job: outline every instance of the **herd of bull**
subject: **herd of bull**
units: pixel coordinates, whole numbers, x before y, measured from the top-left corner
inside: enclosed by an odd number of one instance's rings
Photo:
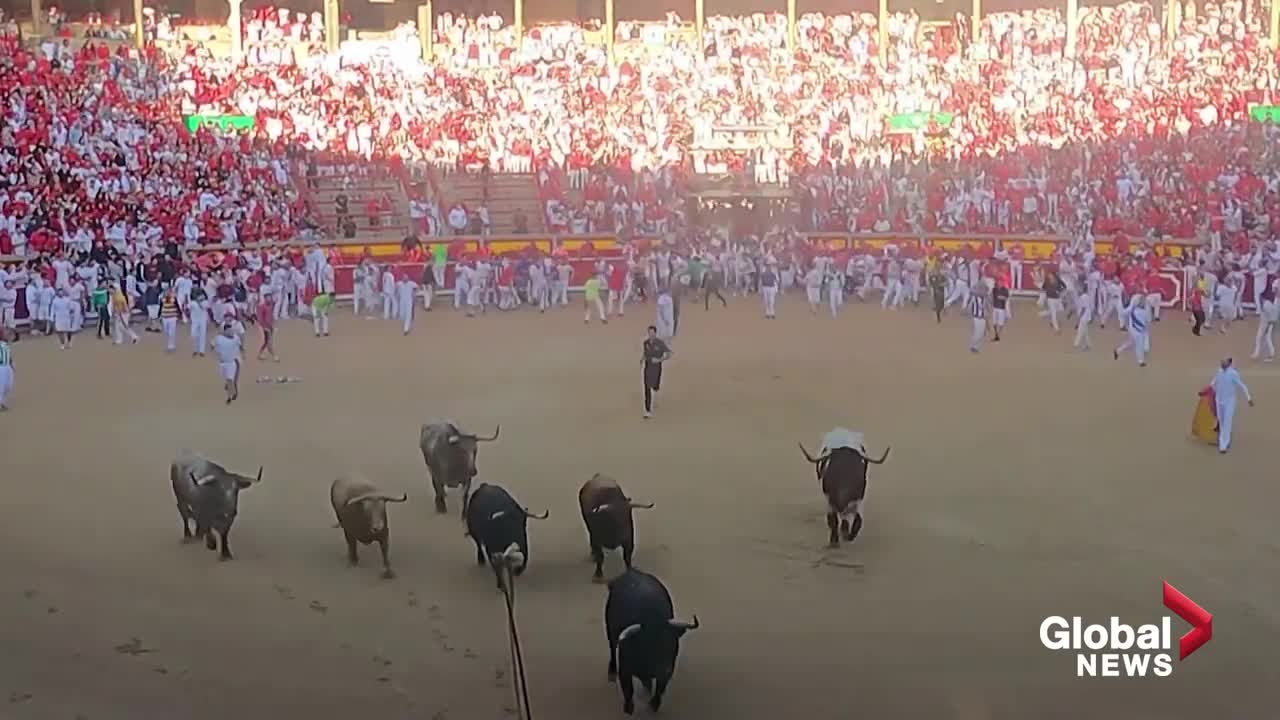
[[[670,593],[657,577],[632,568],[635,539],[632,509],[654,507],[631,500],[615,480],[597,473],[579,490],[579,504],[595,566],[593,581],[602,581],[604,550],[621,550],[626,572],[609,582],[604,616],[609,647],[608,679],[619,681],[627,714],[634,713],[633,681],[639,679],[649,694],[651,710],[657,711],[674,671],[680,640],[686,632],[700,627],[696,614],[690,623],[676,620]],[[519,577],[529,565],[527,519],[547,519],[549,511],[534,515],[501,486],[481,482],[472,493],[479,443],[498,439],[499,429],[487,438],[464,432],[451,422],[423,424],[419,444],[431,478],[437,513],[447,513],[446,489],[462,489],[462,518],[476,549],[477,564],[491,563],[501,589],[505,559],[513,548],[521,560],[510,572]],[[232,559],[228,537],[237,514],[239,493],[262,480],[262,467],[255,476],[241,475],[185,450],[170,465],[171,482],[182,524],[184,542],[202,538],[209,550],[220,550],[220,560]],[[861,528],[868,464],[884,463],[888,450],[877,461],[868,458],[859,434],[838,428],[828,433],[816,458],[800,445],[806,459],[813,464],[827,502],[831,545],[854,540]],[[392,496],[365,482],[341,476],[330,485],[330,500],[339,526],[344,533],[349,564],[358,564],[357,546],[378,543],[385,578],[392,578],[386,503],[405,502],[407,495]]]

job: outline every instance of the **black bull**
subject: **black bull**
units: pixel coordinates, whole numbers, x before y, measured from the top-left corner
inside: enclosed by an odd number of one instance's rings
[[[580,510],[588,532],[592,558],[595,564],[593,581],[600,582],[603,578],[603,550],[621,549],[625,566],[630,570],[635,546],[635,530],[632,512],[635,508],[651,509],[655,505],[638,503],[626,496],[617,481],[597,473],[584,484],[579,493]]]
[[[845,447],[833,449],[814,459],[800,443],[800,448],[806,459],[815,465],[815,470],[828,503],[827,523],[830,531],[829,542],[830,546],[837,546],[841,535],[847,541],[852,542],[860,532],[863,522],[861,511],[866,493],[868,464],[882,464],[887,458],[891,448],[887,448],[879,459],[873,459],[854,449]]]
[[[467,507],[465,520],[468,534],[475,544],[477,564],[483,565],[487,557],[494,570],[498,588],[503,588],[503,576],[501,571],[505,552],[514,545],[522,558],[518,567],[513,568],[513,574],[519,576],[526,570],[529,560],[529,550],[527,528],[527,519],[547,519],[549,511],[537,516],[521,505],[504,489],[499,486],[481,483],[473,494]]]

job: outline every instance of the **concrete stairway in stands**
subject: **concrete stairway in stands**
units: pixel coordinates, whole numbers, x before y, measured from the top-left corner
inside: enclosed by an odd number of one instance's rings
[[[479,207],[482,201],[486,201],[495,235],[510,234],[514,228],[514,216],[519,209],[527,216],[529,233],[538,233],[546,231],[535,176],[531,174],[492,174],[487,177],[476,173],[452,173],[438,179],[442,200],[442,215],[447,216],[448,208],[455,202],[462,201],[472,212]]]
[[[332,237],[341,238],[342,234],[338,231],[335,200],[338,195],[345,193],[349,199],[348,208],[357,227],[356,240],[399,241],[411,232],[408,208],[408,199],[398,180],[393,177],[378,175],[363,177],[352,176],[348,180],[339,174],[316,177],[317,187],[310,188],[309,196],[316,213],[316,218]],[[384,193],[390,196],[392,209],[390,213],[380,217],[377,227],[372,227],[365,206],[366,200],[371,197],[381,197]]]

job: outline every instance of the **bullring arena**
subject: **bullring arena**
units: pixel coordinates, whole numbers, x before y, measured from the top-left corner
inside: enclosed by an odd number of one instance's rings
[[[686,307],[657,418],[640,419],[638,347],[653,306],[641,306],[607,326],[583,326],[577,311],[423,315],[409,338],[393,324],[336,314],[331,339],[313,339],[305,322],[284,323],[280,366],[249,360],[241,400],[224,406],[212,361],[165,355],[154,336],[132,349],[84,338],[65,354],[46,339],[18,344],[18,389],[2,425],[6,580],[0,595],[0,716],[10,718],[370,717],[452,719],[514,716],[504,606],[454,514],[436,515],[416,438],[423,420],[449,416],[482,433],[501,422],[502,438],[481,448],[478,480],[500,483],[549,520],[530,523],[531,567],[518,582],[517,607],[535,716],[571,720],[619,716],[617,688],[605,682],[604,587],[594,583],[575,491],[594,472],[608,472],[655,509],[638,513],[637,566],[663,577],[681,615],[697,612],[703,627],[685,639],[665,718],[1147,718],[1272,717],[1277,706],[1274,640],[1278,637],[1275,448],[1280,378],[1271,366],[1242,365],[1259,406],[1239,411],[1236,448],[1226,457],[1186,438],[1190,406],[1220,356],[1246,354],[1247,332],[1196,342],[1175,312],[1157,328],[1154,361],[1146,370],[1109,357],[1116,330],[1094,333],[1099,350],[1075,355],[1021,303],[1006,340],[973,357],[964,350],[968,321],[953,314],[940,327],[924,309],[902,314],[854,304],[839,320],[809,315],[799,296],[783,300],[777,324],[761,320],[757,298],[733,299],[727,311]],[[1072,655],[1042,649],[1036,631],[1047,614],[1156,622],[1165,578],[1214,614],[1214,640],[1165,679],[1077,679]],[[242,473],[265,465],[263,483],[242,495],[232,562],[220,563],[197,545],[182,545],[166,465],[181,447],[195,447]],[[825,549],[824,505],[812,472],[795,447],[840,424],[864,430],[873,453],[892,445],[889,461],[871,472],[866,529],[853,545]],[[326,496],[333,476],[355,469],[410,500],[391,509],[393,580],[379,579],[375,551],[363,548],[361,568],[348,568]],[[301,376],[295,385],[253,384],[263,373]],[[609,577],[622,571],[616,554],[605,563]]]
[[[67,333],[85,308],[111,306],[122,344],[94,339],[91,321],[64,352],[47,336],[0,344],[0,384],[17,375],[0,411],[0,720],[599,720],[623,716],[618,688],[606,679],[605,586],[596,583],[576,493],[597,472],[614,477],[638,501],[635,564],[670,588],[678,618],[696,617],[659,717],[675,720],[1276,720],[1280,717],[1280,548],[1276,530],[1280,365],[1251,360],[1256,317],[1217,332],[1241,299],[1280,315],[1280,1],[1123,2],[662,2],[291,0],[292,8],[223,0],[25,0],[0,7],[0,326],[33,320]],[[1072,351],[1073,319],[1056,335],[1022,292],[1003,340],[966,351],[984,293],[937,321],[926,307],[881,311],[879,288],[835,317],[808,309],[802,287],[785,291],[773,322],[754,293],[705,310],[687,298],[654,418],[641,419],[641,346],[655,303],[629,305],[626,317],[584,326],[578,291],[567,309],[415,313],[413,328],[334,309],[330,337],[313,337],[311,322],[278,316],[280,364],[254,360],[260,329],[249,325],[239,399],[227,404],[214,357],[191,358],[187,321],[252,309],[265,285],[273,298],[347,295],[366,245],[389,297],[423,279],[418,240],[450,266],[441,288],[480,277],[472,292],[537,285],[527,264],[487,266],[478,257],[573,258],[540,279],[578,288],[595,272],[626,287],[624,251],[637,250],[646,288],[709,267],[787,285],[797,271],[814,294],[865,278],[932,280],[954,292],[1011,272],[1018,289],[1041,284],[1032,268],[1056,267],[1090,313],[1140,297],[1164,300],[1148,366],[1111,353],[1127,334],[1094,320],[1091,351]],[[500,439],[480,446],[477,482],[499,483],[537,514],[514,602],[531,702],[517,701],[504,596],[464,535],[457,491],[438,515],[418,441],[422,423],[447,418]],[[1169,621],[1170,677],[1077,677],[1077,651],[1044,648],[1040,630],[1051,615],[1135,626]],[[240,495],[231,562],[183,540],[168,470],[184,447],[263,480]],[[864,528],[853,544],[827,547],[826,498],[801,452],[837,425],[864,433],[872,456]],[[393,579],[383,579],[374,547],[350,568],[328,493],[338,475],[359,476],[409,500],[389,506]],[[1257,404],[1239,402],[1231,451],[1221,455],[1189,432],[1198,395],[1225,356],[1233,356]],[[1186,622],[1162,602],[1165,580],[1212,614],[1212,640],[1179,660]],[[170,355],[158,333],[124,345],[150,309],[178,338]],[[1195,338],[1185,311],[1201,307],[1215,327]],[[312,261],[311,241],[345,251]],[[653,258],[652,240],[672,244],[675,258]],[[611,552],[604,575],[619,577],[624,562]]]

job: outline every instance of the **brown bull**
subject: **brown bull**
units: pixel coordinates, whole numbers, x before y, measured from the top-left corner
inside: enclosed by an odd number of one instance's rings
[[[348,559],[351,566],[358,565],[357,543],[367,545],[375,542],[379,544],[383,565],[383,577],[389,579],[395,577],[389,562],[389,531],[387,519],[386,502],[404,502],[408,498],[404,493],[399,497],[388,495],[368,483],[341,477],[334,481],[331,487],[331,502],[340,527],[344,533],[348,549]]]
[[[595,563],[593,581],[598,582],[603,579],[603,549],[621,549],[626,567],[631,569],[635,535],[632,510],[636,508],[650,509],[654,504],[639,504],[627,497],[617,482],[611,478],[597,473],[582,486],[578,495],[583,519],[588,531],[592,557]]]

